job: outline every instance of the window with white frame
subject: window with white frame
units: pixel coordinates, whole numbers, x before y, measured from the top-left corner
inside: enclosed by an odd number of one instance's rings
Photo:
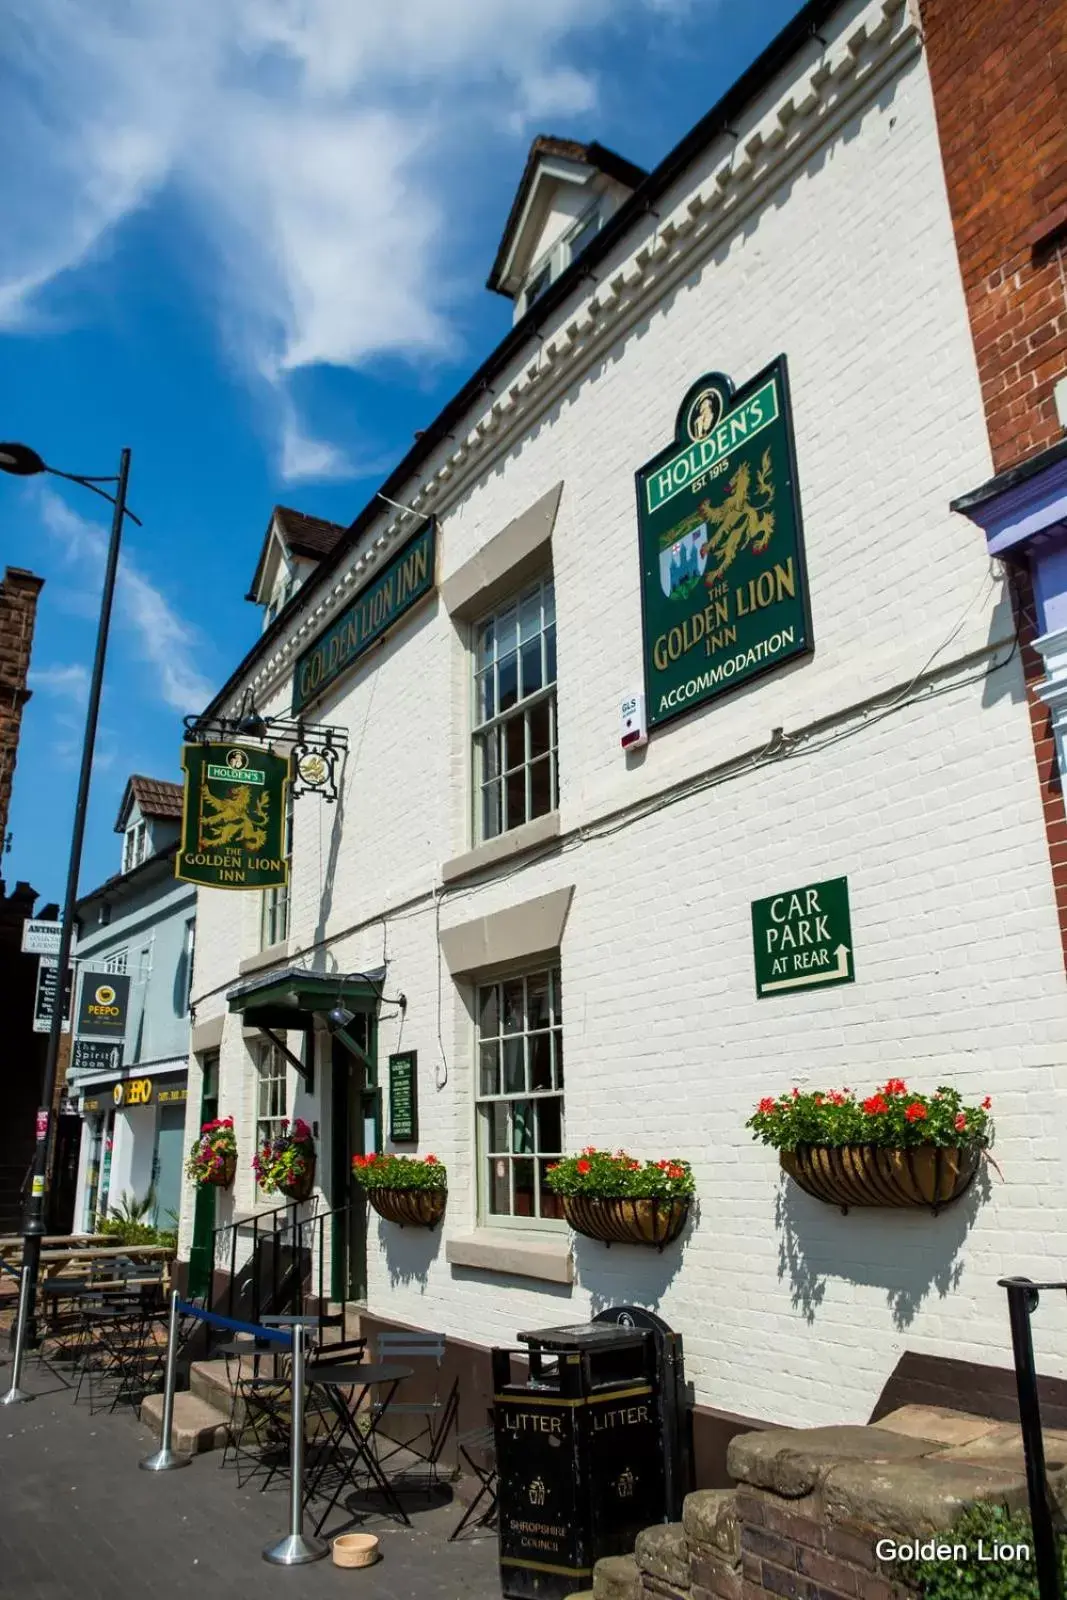
[[[544,1182],[547,1169],[561,1158],[564,1147],[563,1048],[560,968],[555,965],[479,986],[476,993],[478,1161],[479,1216],[490,1224],[551,1222],[562,1218],[561,1203]]]
[[[476,625],[474,644],[475,696],[473,746],[475,821],[475,842],[486,841],[558,808],[556,700],[556,631],[553,578],[548,575]]]
[[[127,829],[125,833],[123,863],[122,872],[128,872],[141,863],[147,856],[147,826],[143,818]]]
[[[270,1041],[261,1041],[256,1048],[257,1090],[257,1149],[280,1133],[282,1120],[287,1117],[287,1063],[285,1055],[277,1045]]]
[[[534,262],[521,295],[516,303],[516,317],[521,316],[531,308],[546,290],[583,252],[596,236],[606,220],[607,210],[599,198],[590,208],[583,212],[548,250]]]
[[[263,891],[261,923],[261,949],[268,949],[274,945],[282,942],[288,937],[289,921],[290,893],[291,885],[288,881],[285,885]],[[285,855],[291,880],[293,827],[293,801],[291,785],[287,791],[287,807],[285,825],[284,845]]]
[[[122,949],[103,958],[101,964],[102,971],[113,974],[126,974],[128,970],[128,949]]]

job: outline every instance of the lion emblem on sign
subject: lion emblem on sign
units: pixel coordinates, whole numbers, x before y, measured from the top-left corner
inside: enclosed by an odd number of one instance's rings
[[[768,508],[774,500],[770,450],[764,450],[753,493],[751,486],[751,464],[743,460],[728,484],[728,496],[718,507],[707,501],[701,503],[700,512],[710,532],[700,554],[706,560],[710,554],[718,558],[718,565],[704,573],[704,582],[710,589],[732,564],[742,547],[750,547],[753,554],[761,554],[768,548],[775,526],[774,512]]]

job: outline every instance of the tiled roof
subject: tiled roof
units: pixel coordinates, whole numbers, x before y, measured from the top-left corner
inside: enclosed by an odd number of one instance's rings
[[[347,531],[345,527],[329,521],[302,513],[292,508],[275,505],[261,548],[256,569],[246,598],[250,601],[259,601],[258,590],[265,566],[271,538],[275,528],[291,554],[319,561],[333,553]]]
[[[131,802],[137,802],[143,816],[153,818],[181,819],[183,787],[180,783],[154,779],[139,775],[132,775],[125,788],[114,831],[122,831]]]
[[[274,515],[283,538],[293,554],[318,558],[332,553],[346,530],[342,525],[302,513],[291,508],[276,506]]]

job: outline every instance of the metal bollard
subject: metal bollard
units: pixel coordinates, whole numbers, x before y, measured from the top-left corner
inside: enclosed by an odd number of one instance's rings
[[[171,1294],[168,1330],[168,1343],[165,1372],[163,1411],[159,1449],[139,1462],[140,1469],[148,1471],[159,1472],[185,1467],[191,1464],[192,1457],[175,1451],[171,1447],[171,1443],[178,1346],[178,1316],[179,1294],[175,1289]]]
[[[292,1329],[290,1531],[283,1539],[263,1550],[263,1559],[269,1563],[285,1566],[308,1564],[324,1557],[329,1549],[325,1541],[303,1535],[304,1356],[305,1328],[298,1322]]]
[[[1040,1600],[1062,1600],[1058,1553],[1048,1486],[1031,1324],[1031,1317],[1039,1302],[1038,1287],[1025,1277],[998,1280],[1007,1292],[1028,1492],[1034,1541],[1034,1558]]]
[[[30,1270],[24,1265],[22,1269],[16,1319],[15,1339],[10,1388],[0,1399],[0,1405],[8,1406],[32,1401],[37,1397],[20,1387],[25,1340],[30,1280]]]

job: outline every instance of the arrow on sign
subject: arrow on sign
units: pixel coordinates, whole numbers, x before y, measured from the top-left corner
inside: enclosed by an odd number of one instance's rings
[[[834,952],[837,957],[837,967],[831,970],[819,973],[806,973],[794,978],[764,983],[759,990],[761,994],[803,986],[808,986],[824,982],[847,979],[849,975],[848,966],[849,947],[839,943]]]

